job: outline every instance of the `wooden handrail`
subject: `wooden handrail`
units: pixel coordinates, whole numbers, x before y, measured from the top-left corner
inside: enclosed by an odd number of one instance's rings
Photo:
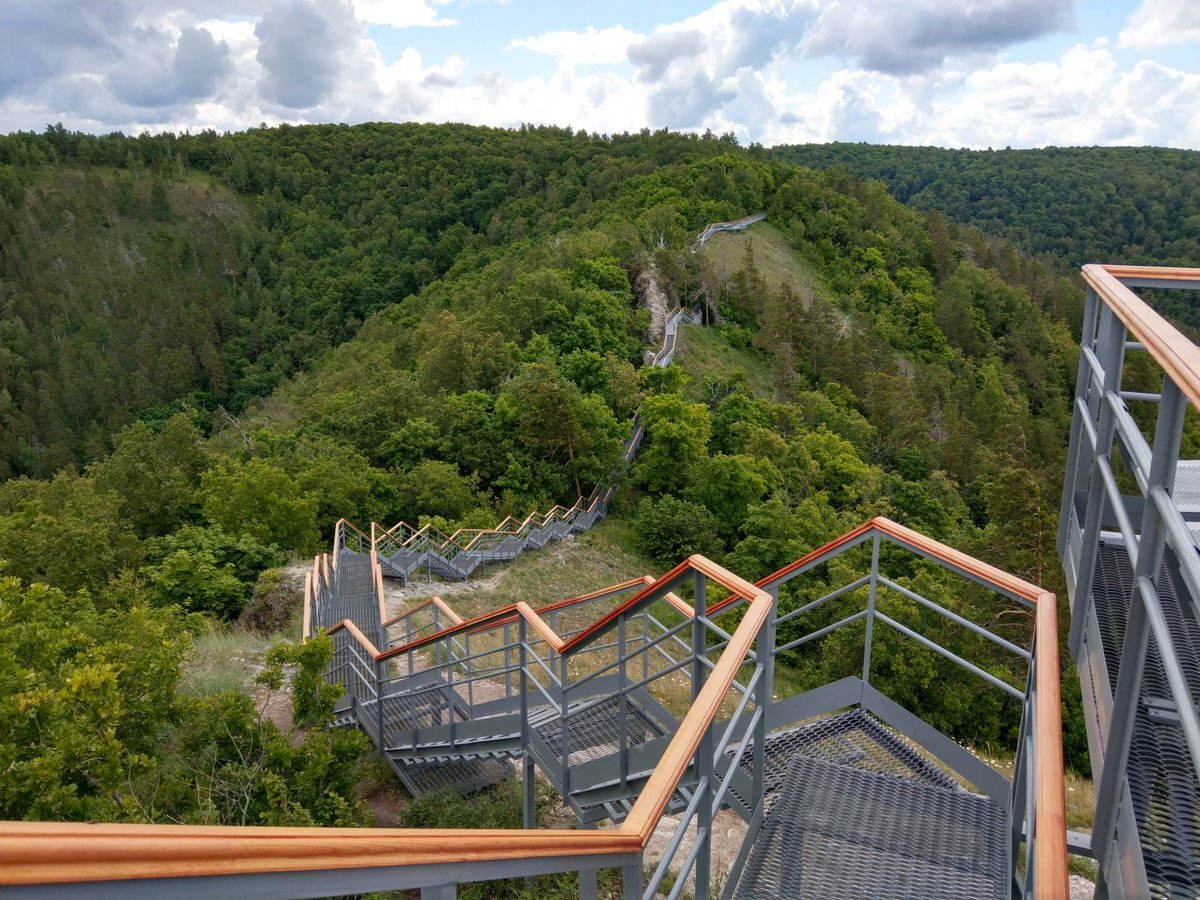
[[[424,829],[386,829],[99,824],[44,822],[0,822],[0,886],[259,873],[446,864],[533,857],[558,857],[636,853],[642,849],[637,837],[625,831]]]
[[[1147,278],[1163,281],[1200,281],[1200,269],[1185,268],[1125,266],[1089,264],[1082,268],[1083,278],[1104,303],[1110,307],[1135,339],[1141,342],[1164,371],[1196,407],[1200,407],[1200,349],[1122,283],[1121,279]]]
[[[451,621],[452,625],[461,624],[464,620],[447,604],[438,596],[433,596],[383,621],[380,626],[385,628],[414,614],[427,606],[434,605]]]
[[[733,683],[774,603],[770,594],[696,554],[659,579],[640,579],[647,587],[571,641],[564,642],[528,604],[521,602],[454,627],[515,614],[524,617],[544,639],[562,653],[645,597],[662,581],[692,569],[748,601],[748,608],[621,827],[613,831],[388,829],[384,830],[140,825],[83,825],[71,823],[0,822],[0,884],[13,885],[417,865],[528,858],[637,853],[643,850]],[[1036,827],[1037,895],[1066,896],[1067,877],[1055,596],[884,518],[877,518],[804,558],[812,559],[872,529],[1015,593],[1030,591],[1035,610],[1037,708],[1035,712],[1037,795]],[[381,654],[352,621],[344,620],[329,630],[347,629],[377,660],[396,653]]]
[[[704,685],[646,783],[620,830],[635,833],[643,846],[647,844],[670,798],[694,756],[706,731],[715,719],[722,702],[771,609],[773,600],[769,594],[734,576],[702,557],[694,556],[688,561],[695,570],[733,591],[740,592],[734,585],[740,584],[748,592],[749,608],[706,680]]]
[[[1056,596],[1051,593],[1043,593],[1036,601],[1035,626],[1035,685],[1037,693],[1034,720],[1035,732],[1036,818],[1036,897],[1066,897],[1068,890],[1065,791],[1062,746],[1062,729]]]
[[[312,596],[315,589],[314,581],[312,572],[306,572],[305,580],[303,610],[302,637],[307,638],[311,635],[312,607]]]
[[[384,657],[370,639],[366,637],[354,622],[349,619],[343,619],[328,629],[327,634],[331,635],[342,629],[349,631],[370,654],[377,661]]]

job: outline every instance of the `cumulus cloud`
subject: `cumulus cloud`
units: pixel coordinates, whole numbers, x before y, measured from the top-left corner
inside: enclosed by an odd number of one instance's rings
[[[370,24],[385,25],[397,28],[451,26],[457,23],[455,19],[440,16],[427,0],[353,0],[353,9],[358,20]],[[444,4],[447,0],[435,0],[435,2]]]
[[[707,43],[702,33],[692,29],[679,29],[656,34],[628,47],[627,54],[629,61],[637,66],[639,78],[647,82],[656,82],[662,77],[673,62],[691,60],[703,53]]]
[[[341,0],[285,0],[266,12],[254,30],[259,43],[256,57],[263,70],[261,81],[263,92],[267,100],[292,109],[307,109],[317,106],[334,90],[344,64],[343,55],[353,45],[355,38],[355,20],[351,8]]]
[[[508,44],[508,49],[526,49],[540,54],[558,57],[567,65],[589,65],[618,63],[624,60],[630,45],[642,36],[620,25],[602,29],[588,28],[583,31],[548,31],[538,36],[513,40]]]
[[[1131,15],[1119,36],[1119,46],[1144,49],[1183,43],[1200,42],[1200,5],[1194,0],[1143,0],[1138,9]]]
[[[765,144],[842,139],[958,146],[1131,143],[1200,147],[1200,67],[1116,57],[1102,34],[1038,63],[1005,58],[1004,48],[1070,24],[1069,0],[725,0],[718,0],[695,14],[640,33],[623,26],[559,31],[551,20],[506,47],[545,55],[557,62],[550,75],[517,78],[503,70],[510,59],[499,40],[487,55],[477,50],[438,55],[421,51],[422,27],[469,29],[480,0],[51,0],[0,2],[0,131],[42,127],[47,121],[92,131],[158,129],[236,129],[263,122],[402,120],[468,122],[492,125],[550,123],[606,132],[665,127],[726,132]],[[1168,31],[1175,40],[1195,26],[1195,0],[1144,0],[1119,38],[1122,46],[1156,46]],[[371,24],[403,28],[401,48],[385,57]]]
[[[152,108],[184,104],[210,96],[227,73],[230,59],[229,47],[203,28],[189,27],[182,28],[174,41],[166,31],[138,29],[135,33],[139,52],[127,54],[122,63],[113,69],[105,81],[116,100],[136,106]]]
[[[1072,0],[879,0],[836,0],[823,8],[814,27],[803,40],[804,51],[816,55],[831,55],[857,61],[863,68],[894,74],[921,72],[937,67],[951,57],[996,50],[1069,27],[1072,21]]]

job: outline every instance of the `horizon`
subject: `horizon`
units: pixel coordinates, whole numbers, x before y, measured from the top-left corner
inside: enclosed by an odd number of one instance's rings
[[[260,126],[381,122],[450,122],[507,128],[543,124],[607,135],[661,130],[734,135],[741,146],[843,142],[965,149],[1130,146],[1200,150],[1200,5],[1184,0],[971,0],[953,7],[931,0],[842,0],[673,0],[658,4],[613,3],[600,10],[565,7],[542,0],[149,0],[136,4],[92,5],[81,0],[50,0],[35,5],[0,4],[0,132],[41,131],[50,123],[86,133],[237,132]]]

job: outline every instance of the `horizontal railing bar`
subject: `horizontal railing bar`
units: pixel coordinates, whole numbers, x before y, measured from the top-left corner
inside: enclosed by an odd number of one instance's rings
[[[813,609],[850,591],[867,585],[871,577],[869,573],[807,604],[776,619],[776,626]]]
[[[841,620],[775,649],[774,655],[790,650],[816,639],[853,622],[866,617],[869,611],[865,609]]]
[[[675,637],[675,642],[679,644],[682,649],[689,654],[693,651],[691,645],[677,635],[677,631],[673,631],[652,614],[648,614],[649,621],[665,632],[671,632]]]
[[[920,643],[987,681],[1018,699],[1023,701],[1025,696],[1023,691],[1017,689],[1000,679],[922,635],[882,613],[876,610],[876,618],[888,624],[896,630]]]
[[[528,679],[548,701],[550,705],[561,712],[563,708],[563,704],[558,700],[551,696],[547,688],[523,670],[522,672]]]
[[[666,668],[626,687],[623,693],[627,693],[645,686],[658,679],[672,672],[691,664],[692,660],[688,659]],[[584,702],[570,711],[572,715],[580,713],[612,700],[612,695],[606,695]],[[564,693],[568,693],[581,684],[577,682],[569,687]]]
[[[1094,453],[1098,452],[1097,444],[1098,440],[1095,424],[1092,420],[1092,414],[1086,402],[1081,397],[1077,397],[1075,401],[1076,408],[1080,416],[1080,420],[1085,430],[1089,445]]]
[[[1098,397],[1104,394],[1103,378],[1105,370],[1091,347],[1083,346],[1081,349],[1081,355],[1087,360],[1088,366],[1088,372],[1091,383],[1089,387],[1097,392]]]
[[[525,649],[529,658],[538,664],[547,674],[555,686],[562,687],[561,681],[548,664],[530,647],[528,643],[522,643]]]
[[[1157,486],[1150,491],[1150,498],[1157,508],[1162,522],[1167,530],[1169,540],[1179,564],[1180,573],[1186,584],[1189,596],[1194,607],[1200,604],[1200,561],[1195,552],[1195,537],[1186,524],[1178,508],[1171,497],[1163,487]]]
[[[1108,392],[1106,399],[1113,413],[1116,432],[1133,457],[1133,474],[1143,494],[1147,488],[1152,454],[1145,437],[1123,403],[1114,392]],[[1107,447],[1104,455],[1108,456]]]
[[[568,691],[574,690],[585,684],[604,673],[618,666],[631,660],[668,639],[668,638],[691,625],[691,621],[685,621],[668,632],[655,638],[650,642],[642,642],[636,650],[631,652],[625,656],[594,671],[577,681],[571,682],[567,687]],[[690,662],[690,656],[684,662]]]
[[[1125,390],[1120,390],[1119,395],[1122,400],[1128,400],[1148,402],[1161,402],[1162,397],[1161,393],[1155,393]]]
[[[691,872],[701,849],[711,838],[711,828],[706,826],[697,828],[696,836],[680,868],[679,874],[668,896],[668,900],[677,900],[682,895],[688,876]]]
[[[1031,660],[1030,652],[964,617],[900,585],[883,575],[878,575],[878,581],[906,597],[959,624],[1014,654],[1026,660]]]
[[[737,721],[745,710],[751,698],[754,686],[760,681],[763,671],[763,666],[756,666],[755,673],[746,685],[746,689],[740,701],[735,709],[725,730],[714,751],[714,759],[720,756],[729,745],[737,726]]]

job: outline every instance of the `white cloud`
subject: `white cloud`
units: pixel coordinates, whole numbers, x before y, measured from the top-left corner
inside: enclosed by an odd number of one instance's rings
[[[397,28],[451,26],[457,24],[455,19],[440,16],[427,0],[352,0],[355,15],[358,20],[367,24],[391,26]],[[442,5],[447,0],[434,0],[435,4]]]
[[[1193,0],[1142,0],[1141,6],[1129,17],[1118,39],[1120,47],[1145,49],[1189,42],[1200,42],[1200,4]]]
[[[641,34],[626,27],[545,30],[508,44],[558,61],[549,76],[518,78],[502,70],[510,58],[498,45],[490,58],[473,49],[435,56],[421,50],[421,31],[407,32],[410,47],[386,58],[366,26],[383,22],[400,27],[447,25],[450,11],[470,29],[472,1],[404,0],[146,0],[139,4],[95,4],[88,0],[45,0],[35,5],[0,4],[0,130],[43,127],[48,121],[92,131],[238,129],[262,122],[457,121],[503,126],[546,122],[601,132],[667,127],[735,133],[744,142],[777,143],[842,139],[960,146],[1131,143],[1200,147],[1200,70],[1182,71],[1147,58],[1130,62],[1101,36],[1037,63],[1005,60],[1002,45],[1054,26],[1065,14],[1062,0],[1034,8],[1031,0],[905,0],[721,0],[691,16]],[[915,59],[894,66],[883,49],[889,38],[896,47],[917,47]],[[1125,31],[1149,8],[1164,9],[1168,0],[1146,0]],[[825,60],[830,56],[847,60],[836,70]],[[1038,22],[1015,22],[1022,10]]]
[[[590,65],[619,63],[625,60],[630,45],[641,39],[641,35],[622,26],[597,29],[590,26],[583,31],[547,31],[536,37],[520,38],[510,42],[507,49],[526,49],[536,53],[560,58],[565,65]]]

